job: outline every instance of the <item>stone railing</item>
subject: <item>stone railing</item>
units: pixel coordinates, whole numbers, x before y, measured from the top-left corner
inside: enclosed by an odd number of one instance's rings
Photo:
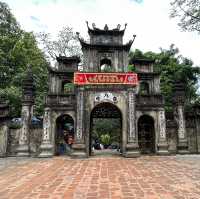
[[[75,95],[71,94],[72,95],[66,94],[64,94],[56,95],[51,94],[47,96],[46,99],[46,104],[51,105],[72,105],[76,102],[75,97]]]
[[[142,107],[147,106],[163,106],[164,104],[164,100],[162,95],[158,94],[153,94],[155,95],[136,95],[136,106],[144,106]]]

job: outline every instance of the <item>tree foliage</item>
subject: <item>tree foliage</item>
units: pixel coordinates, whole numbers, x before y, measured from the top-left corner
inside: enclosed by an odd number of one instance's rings
[[[199,100],[199,96],[197,92],[198,86],[198,80],[200,76],[200,69],[199,67],[195,67],[194,68],[193,63],[190,59],[186,58],[179,54],[179,49],[177,48],[172,44],[169,49],[160,49],[160,53],[148,52],[143,53],[143,52],[137,49],[133,52],[130,53],[130,58],[138,58],[151,59],[155,60],[154,69],[154,71],[159,72],[160,72],[161,78],[161,91],[164,96],[165,100],[165,106],[167,110],[172,109],[173,84],[176,80],[180,80],[180,81],[185,83],[185,87],[187,104],[195,103]]]
[[[178,17],[180,20],[178,24],[183,30],[190,31],[196,31],[200,32],[200,1],[198,0],[173,0],[171,3],[171,15],[169,16],[173,17],[171,18]]]
[[[38,47],[35,37],[32,33],[26,32],[21,29],[15,18],[12,14],[6,3],[0,2],[0,52],[0,95],[6,97],[10,103],[11,111],[11,116],[19,116],[21,111],[21,107],[22,81],[25,76],[26,72],[27,65],[31,64],[33,72],[36,85],[36,104],[35,109],[37,115],[42,113],[44,101],[43,98],[47,89],[47,66],[48,64],[45,59],[44,55]]]
[[[73,55],[80,56],[81,54],[81,50],[80,45],[78,39],[76,35],[71,27],[66,26],[64,27],[63,27],[61,31],[60,30],[57,36],[57,39],[53,40],[50,33],[48,33],[42,32],[38,34],[38,37],[43,47],[45,54],[46,52],[48,56],[54,60],[59,56],[75,56]]]
[[[105,137],[105,135],[110,137],[109,141],[110,143],[114,142],[118,142],[120,141],[121,131],[121,124],[120,119],[110,118],[95,118],[97,119],[93,119],[93,129],[92,133],[93,139],[97,139],[101,140],[101,138]]]

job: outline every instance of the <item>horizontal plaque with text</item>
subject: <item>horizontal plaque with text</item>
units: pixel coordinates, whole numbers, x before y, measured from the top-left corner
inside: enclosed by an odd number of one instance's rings
[[[96,84],[122,84],[137,85],[138,83],[138,78],[136,73],[89,73],[77,72],[75,73],[74,74],[74,83],[79,85]]]

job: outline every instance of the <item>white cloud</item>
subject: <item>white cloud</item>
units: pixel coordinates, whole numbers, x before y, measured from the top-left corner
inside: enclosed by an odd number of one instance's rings
[[[65,25],[71,26],[83,36],[87,37],[87,30],[85,22],[87,19],[90,23],[95,22],[97,27],[104,27],[106,22],[112,29],[119,23],[121,23],[123,28],[124,23],[129,23],[128,24],[125,36],[125,42],[132,38],[133,33],[137,35],[136,39],[133,45],[133,49],[138,48],[145,51],[159,51],[159,47],[168,48],[172,42],[180,49],[180,53],[190,58],[198,65],[200,65],[200,58],[199,54],[200,48],[199,41],[200,43],[200,36],[195,33],[191,33],[181,32],[177,26],[177,22],[173,19],[169,19],[169,10],[170,12],[169,0],[145,0],[141,3],[137,3],[132,0],[39,0],[6,0],[17,19],[25,30],[38,32],[41,31],[47,31],[55,35],[57,31],[61,29]],[[32,21],[31,16],[39,19],[39,21],[33,20]]]

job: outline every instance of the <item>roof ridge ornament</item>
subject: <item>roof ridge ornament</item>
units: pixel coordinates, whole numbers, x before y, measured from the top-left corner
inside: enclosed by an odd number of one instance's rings
[[[121,26],[119,23],[117,26],[117,30],[120,30]]]
[[[105,24],[104,29],[106,31],[110,30],[109,29],[107,24]]]
[[[119,24],[117,24],[117,27],[113,29],[108,30],[110,29],[109,28],[107,24],[106,23],[103,29],[97,28],[95,23],[93,21],[92,26],[92,28],[90,27],[88,21],[86,21],[86,24],[89,31],[115,31],[124,32],[126,30],[127,24],[126,22],[124,26],[124,29],[121,30],[121,25]]]
[[[127,24],[128,23],[125,23],[124,32],[126,30]]]
[[[86,26],[87,24],[88,29],[90,29],[88,23],[88,21],[86,21]]]

